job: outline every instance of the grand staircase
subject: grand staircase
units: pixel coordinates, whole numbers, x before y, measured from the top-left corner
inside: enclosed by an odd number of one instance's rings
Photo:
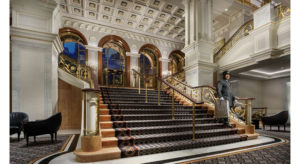
[[[247,135],[245,135],[243,130],[236,128],[228,128],[214,119],[212,114],[209,114],[207,108],[203,106],[196,106],[195,123],[195,140],[193,140],[193,135],[192,106],[182,106],[178,101],[174,101],[175,115],[174,121],[172,118],[172,97],[162,90],[160,96],[160,105],[158,105],[158,90],[147,90],[147,103],[145,103],[145,90],[141,90],[140,95],[137,89],[129,88],[116,88],[100,87],[101,93],[99,96],[100,104],[100,123],[102,138],[102,144],[104,148],[117,145],[121,151],[121,157],[128,157],[165,152],[179,150],[204,147],[225,144],[247,140]]]

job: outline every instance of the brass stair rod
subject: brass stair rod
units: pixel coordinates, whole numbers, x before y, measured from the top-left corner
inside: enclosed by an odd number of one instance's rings
[[[138,79],[139,81],[139,87],[138,92],[140,95],[140,85],[141,81],[140,78],[140,74]]]
[[[161,85],[160,87],[160,82],[161,81],[157,80],[158,88],[158,105],[160,105],[160,89]]]
[[[97,101],[96,108],[97,112],[96,110],[96,135],[100,135],[99,122],[99,106],[100,104],[99,93],[96,93],[97,97]]]
[[[147,81],[145,85],[146,89],[145,87],[146,90],[145,91],[145,103],[148,103],[147,96]]]
[[[201,96],[200,99],[201,97],[201,102],[203,102],[204,89],[202,86],[201,91]]]
[[[133,85],[136,89],[136,73],[134,73],[134,80]]]
[[[193,108],[192,106],[193,116],[193,142],[195,139],[195,104],[193,101]]]
[[[108,87],[108,70],[106,70],[106,84]]]
[[[172,120],[176,119],[175,118],[174,113],[174,107],[175,109],[174,104],[174,89],[171,90],[173,90],[172,97]]]
[[[84,118],[83,122],[84,120],[83,130],[84,136],[88,135],[85,133],[87,132],[86,125],[87,120],[86,117],[87,113],[86,115],[86,92],[83,92],[83,96],[84,106],[84,110],[83,108],[84,112]]]

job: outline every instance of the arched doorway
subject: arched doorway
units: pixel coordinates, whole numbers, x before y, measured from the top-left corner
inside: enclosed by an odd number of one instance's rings
[[[161,54],[158,48],[155,46],[151,44],[147,44],[141,47],[139,52],[140,56],[138,62],[139,69],[142,74],[147,75],[145,76],[151,80],[148,83],[148,87],[153,88],[155,88],[157,85],[155,79],[156,76],[161,77],[161,61],[159,61]],[[141,87],[145,87],[145,84],[143,80],[141,82]]]
[[[124,82],[125,76],[125,71],[126,73],[125,66],[125,58],[126,58],[123,47],[116,46],[116,45],[112,43],[108,43],[104,45],[102,52],[102,69],[104,70],[102,73],[103,81],[102,83],[106,85],[115,86],[124,86],[125,84],[125,80]]]
[[[185,65],[185,54],[179,50],[174,50],[176,51],[172,51],[169,56],[169,61],[170,59],[169,66],[169,70],[172,75],[181,71],[182,71]]]
[[[98,45],[98,46],[103,48],[101,53],[99,51],[98,58],[98,72],[99,82],[101,85],[114,86],[126,86],[130,84],[129,78],[130,79],[129,75],[130,71],[128,71],[130,64],[130,58],[126,56],[126,52],[130,51],[128,44],[121,38],[112,34],[101,39]]]

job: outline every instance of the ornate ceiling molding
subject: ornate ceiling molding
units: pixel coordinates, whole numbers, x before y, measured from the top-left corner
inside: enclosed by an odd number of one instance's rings
[[[105,24],[118,26],[121,29],[133,29],[148,35],[159,35],[171,39],[179,41],[184,41],[184,6],[176,4],[174,1],[156,0],[134,0],[136,1],[128,0],[61,0],[58,1],[60,9],[65,15],[71,17],[75,16],[84,19],[89,19],[94,21],[100,24]]]
[[[80,20],[63,16],[62,18],[63,26],[64,27],[69,27],[81,30],[81,29],[86,30],[90,32],[101,33],[112,35],[122,36],[122,38],[125,38],[142,42],[149,43],[156,45],[160,45],[164,47],[169,47],[173,49],[182,49],[184,46],[184,42],[172,41],[168,39],[156,37],[129,31],[121,29],[114,28],[103,25],[97,24],[90,22]]]

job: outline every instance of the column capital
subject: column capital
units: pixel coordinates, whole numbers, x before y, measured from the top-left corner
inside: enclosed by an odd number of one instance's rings
[[[138,58],[140,55],[139,56],[138,52],[126,52],[126,56],[128,56]]]
[[[103,48],[102,47],[98,47],[91,45],[86,45],[85,48],[91,51],[98,51],[102,52]]]
[[[170,62],[170,60],[166,58],[159,58],[159,61],[164,62]]]

